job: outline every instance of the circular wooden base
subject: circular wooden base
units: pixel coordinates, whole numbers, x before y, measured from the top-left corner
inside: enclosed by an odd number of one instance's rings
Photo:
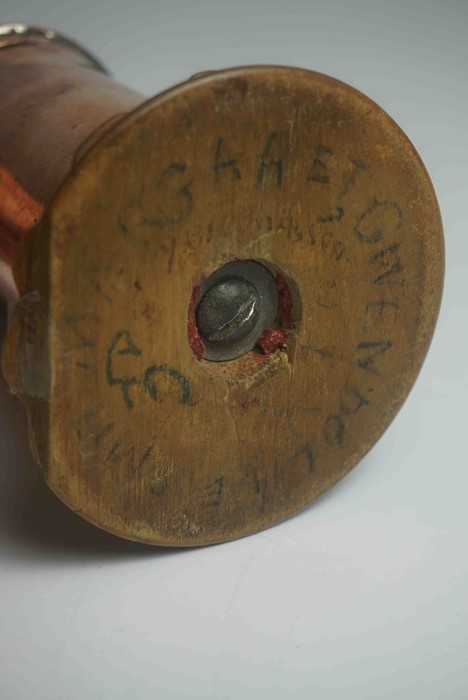
[[[123,537],[163,545],[198,545],[231,539],[265,528],[302,508],[346,474],[373,445],[394,417],[415,381],[433,333],[441,296],[443,269],[442,229],[436,199],[425,168],[404,134],[380,108],[351,87],[320,74],[292,68],[252,67],[202,75],[145,103],[95,144],[66,181],[24,254],[17,275],[22,297],[3,360],[9,380],[28,406],[36,455],[52,490],[83,517]],[[237,259],[257,260],[279,275],[290,291],[290,317],[284,343],[268,354],[257,348],[239,359],[215,363],[198,359],[190,344],[190,306],[194,289],[223,264]]]

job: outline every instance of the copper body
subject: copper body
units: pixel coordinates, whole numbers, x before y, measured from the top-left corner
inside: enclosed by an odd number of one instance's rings
[[[143,101],[142,97],[133,91],[116,83],[85,53],[64,41],[44,41],[37,37],[16,37],[5,39],[0,37],[0,296],[11,301],[17,294],[10,267],[21,237],[35,225],[69,172],[74,162],[113,121],[123,116]]]

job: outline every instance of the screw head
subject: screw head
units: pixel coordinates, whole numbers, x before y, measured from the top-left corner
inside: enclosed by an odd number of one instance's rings
[[[202,284],[202,295],[195,314],[198,331],[205,347],[204,358],[213,361],[223,361],[236,358],[253,349],[262,333],[274,323],[278,310],[278,290],[273,276],[266,267],[255,261],[249,260],[238,260],[224,265],[208,277]]]
[[[246,336],[254,327],[259,315],[259,296],[255,287],[243,278],[230,278],[215,284],[207,290],[200,302],[196,315],[198,328],[201,336],[211,342],[232,342]]]

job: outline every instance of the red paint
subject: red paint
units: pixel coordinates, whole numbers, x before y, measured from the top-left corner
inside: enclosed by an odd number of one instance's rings
[[[199,333],[196,321],[195,312],[201,297],[201,286],[194,286],[189,306],[188,319],[188,338],[189,344],[194,354],[198,360],[201,360],[205,352],[205,347]]]
[[[272,354],[286,343],[286,335],[292,323],[292,300],[288,284],[285,277],[279,273],[276,274],[276,284],[278,289],[279,299],[277,320],[274,328],[265,330],[257,342],[257,348],[264,357]]]
[[[42,216],[44,209],[43,205],[30,196],[7,170],[0,165],[0,257],[4,258],[7,262],[11,262],[18,246],[20,238],[35,226]]]
[[[273,353],[282,346],[284,345],[286,338],[285,334],[283,331],[276,329],[268,329],[263,332],[257,343],[258,347],[264,355],[269,355]]]
[[[241,389],[236,392],[235,396],[235,400],[237,405],[239,409],[242,413],[248,413],[251,408],[255,408],[260,407],[260,402],[259,398],[255,398],[251,399],[248,392],[245,390]]]

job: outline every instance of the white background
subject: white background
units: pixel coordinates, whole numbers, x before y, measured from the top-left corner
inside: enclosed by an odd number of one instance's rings
[[[411,138],[429,170],[439,198],[446,232],[447,268],[445,296],[435,339],[417,384],[395,422],[366,459],[344,480],[300,515],[261,534],[218,546],[189,550],[159,550],[118,540],[81,521],[51,495],[35,471],[27,448],[22,406],[0,385],[0,699],[5,700],[170,699],[175,698],[262,699],[466,699],[468,695],[468,460],[467,456],[468,342],[468,217],[468,3],[464,1],[320,2],[293,0],[210,1],[1,0],[0,21],[27,21],[58,28],[79,40],[107,64],[119,80],[149,96],[201,70],[251,63],[291,64],[326,72],[361,89],[390,113]]]

